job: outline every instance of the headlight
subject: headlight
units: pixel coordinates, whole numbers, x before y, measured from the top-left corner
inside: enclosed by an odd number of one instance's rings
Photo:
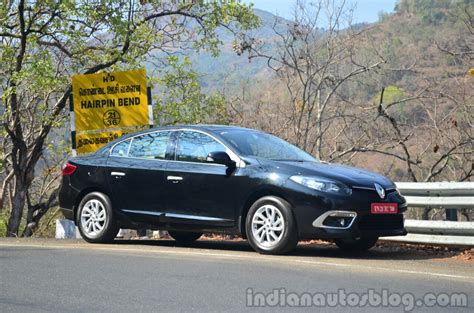
[[[302,185],[312,189],[324,192],[336,193],[348,195],[352,195],[352,189],[342,184],[328,181],[322,178],[311,177],[303,176],[291,176],[290,179],[295,182]]]

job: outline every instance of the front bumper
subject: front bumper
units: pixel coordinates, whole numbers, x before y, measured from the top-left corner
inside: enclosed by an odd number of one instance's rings
[[[333,239],[367,237],[396,236],[406,235],[407,233],[404,227],[404,220],[403,213],[408,208],[405,200],[396,190],[390,190],[385,199],[380,199],[375,191],[363,190],[365,191],[355,191],[351,197],[334,197],[328,196],[324,197],[309,197],[299,198],[297,203],[293,205],[300,239]],[[398,214],[372,214],[370,209],[371,203],[381,203],[379,202],[394,203],[398,204]],[[337,218],[343,217],[344,222]]]
[[[351,238],[366,237],[397,236],[402,236],[407,234],[407,233],[404,227],[404,219],[403,214],[385,215],[378,215],[367,214],[355,216],[349,225],[345,227],[328,227],[324,225],[317,225],[318,218],[311,224],[314,228],[309,236],[312,239],[316,238],[325,239]]]

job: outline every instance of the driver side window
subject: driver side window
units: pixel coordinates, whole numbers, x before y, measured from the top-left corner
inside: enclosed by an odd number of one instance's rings
[[[194,162],[205,163],[209,153],[219,151],[226,151],[226,147],[221,144],[211,137],[205,134],[199,132],[191,131],[181,131],[178,136],[178,142],[176,154],[176,160],[181,161]]]

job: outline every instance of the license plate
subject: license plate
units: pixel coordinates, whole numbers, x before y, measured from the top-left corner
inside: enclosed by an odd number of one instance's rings
[[[397,214],[398,212],[398,204],[396,203],[372,203],[371,206],[371,213],[374,214]]]

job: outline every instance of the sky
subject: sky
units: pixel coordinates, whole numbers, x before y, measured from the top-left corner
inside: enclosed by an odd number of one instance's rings
[[[398,0],[349,0],[348,2],[356,5],[353,17],[353,23],[369,22],[368,23],[376,22],[378,19],[379,12],[384,12],[389,13],[393,12],[394,7]],[[253,3],[255,8],[267,11],[274,14],[284,17],[289,18],[291,17],[291,10],[296,0],[243,0],[244,3]]]

